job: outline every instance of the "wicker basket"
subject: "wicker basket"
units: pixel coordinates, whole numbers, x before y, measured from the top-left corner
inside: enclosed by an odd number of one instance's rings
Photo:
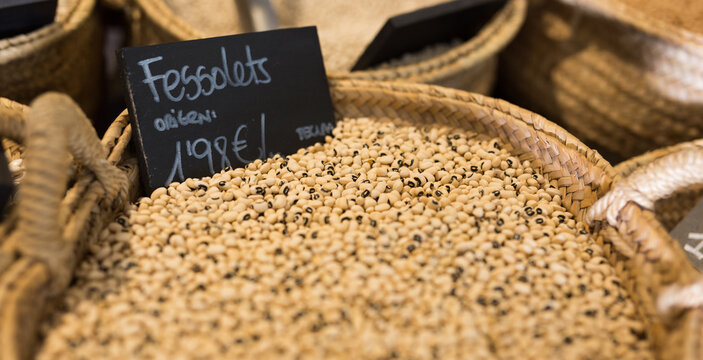
[[[613,159],[626,159],[650,150],[694,139],[703,136],[703,71],[700,65],[703,61],[703,34],[698,34],[647,16],[637,8],[631,8],[620,0],[597,0],[585,1],[569,0],[549,1],[539,0],[531,3],[525,25],[515,41],[506,50],[502,58],[501,87],[508,99],[555,120],[587,143],[606,153],[613,153]]]
[[[35,352],[36,327],[43,314],[42,310],[49,299],[58,294],[69,284],[72,271],[86,243],[97,236],[98,232],[127,202],[137,183],[135,161],[124,162],[119,169],[113,165],[121,161],[131,133],[128,121],[124,118],[116,120],[101,142],[84,114],[67,96],[50,93],[37,98],[29,109],[15,103],[11,106],[0,106],[0,132],[3,136],[25,145],[27,149],[22,155],[27,167],[26,173],[18,189],[16,204],[0,227],[0,359],[27,359]],[[70,153],[80,167],[69,172]],[[7,99],[0,99],[2,105],[11,104]]]
[[[523,22],[526,8],[526,0],[510,0],[474,38],[428,58],[420,58],[397,65],[380,69],[347,73],[355,60],[377,30],[389,16],[436,2],[438,0],[418,0],[400,3],[387,1],[368,0],[366,4],[355,2],[351,5],[344,1],[321,1],[313,5],[309,2],[283,1],[274,2],[283,26],[296,26],[317,25],[327,70],[331,72],[345,72],[348,78],[374,80],[405,80],[413,82],[430,83],[488,94],[493,87],[497,64],[496,54],[514,37]],[[215,2],[187,2],[179,0],[127,0],[126,9],[132,25],[132,44],[142,45],[186,40],[219,35],[253,31],[231,0],[225,8],[219,0]],[[364,16],[368,18],[374,16],[378,17],[363,22],[357,20]],[[218,14],[214,18],[207,16],[214,12]],[[341,33],[335,29],[351,29]],[[177,13],[173,8],[181,8]]]
[[[680,190],[671,196],[659,199],[654,203],[654,210],[658,219],[667,230],[673,229],[703,196],[703,184],[691,186]],[[696,140],[652,151],[636,157],[622,163],[615,167],[616,172],[621,176],[626,179],[639,169],[646,167],[662,158],[670,158],[675,155],[693,151],[703,151],[703,140]],[[669,164],[667,169],[662,170],[674,171],[678,168],[684,169],[691,164],[681,162]]]
[[[501,138],[514,154],[525,160],[530,160],[534,168],[538,168],[561,193],[564,205],[580,220],[584,220],[590,207],[609,190],[616,171],[596,152],[590,149],[560,127],[535,114],[502,101],[474,94],[426,85],[365,81],[333,78],[330,82],[331,94],[338,117],[400,117],[420,124],[428,122],[438,123]],[[618,232],[615,228],[599,223],[592,231],[593,239],[601,246],[637,305],[638,314],[644,322],[657,359],[699,359],[703,351],[700,340],[703,315],[700,308],[683,309],[674,317],[669,316],[671,307],[660,313],[656,306],[663,293],[670,297],[670,290],[701,280],[701,275],[688,265],[682,252],[670,241],[660,241],[653,247],[629,247],[625,244],[659,238],[661,230],[651,213],[636,208],[625,215],[634,224],[640,225],[634,230]],[[9,354],[2,358],[15,358],[33,332],[37,316],[25,307],[17,308],[18,304],[26,305],[49,284],[45,268],[35,264],[35,272],[20,276],[8,271],[3,272],[16,281],[15,290],[7,291],[7,281],[0,282],[0,307],[7,315],[1,317],[0,340],[4,342],[0,355]],[[116,161],[130,135],[126,111],[117,120],[103,142],[104,145],[118,143],[110,159]],[[95,223],[91,222],[89,233],[94,233],[106,225],[101,221],[107,212],[97,211]],[[91,181],[96,192],[102,192],[100,181]],[[96,207],[96,201],[84,202],[81,207]],[[27,266],[18,260],[13,267]]]
[[[59,0],[55,22],[30,33],[0,40],[0,95],[22,103],[27,103],[40,94],[47,91],[60,91],[69,95],[79,103],[85,112],[91,115],[97,114],[99,106],[103,65],[101,26],[95,8],[96,0]]]

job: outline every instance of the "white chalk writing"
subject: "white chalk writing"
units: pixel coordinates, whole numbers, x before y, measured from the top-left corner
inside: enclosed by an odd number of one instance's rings
[[[228,153],[228,138],[225,136],[219,136],[211,140],[204,138],[198,138],[194,140],[187,140],[184,142],[185,154],[183,154],[181,141],[177,141],[175,150],[176,152],[174,162],[168,177],[164,185],[167,186],[175,180],[181,181],[185,180],[183,172],[183,156],[187,156],[200,160],[205,159],[207,162],[208,169],[211,174],[224,168],[232,166]],[[257,159],[249,159],[245,158],[242,152],[248,148],[248,138],[246,132],[249,130],[247,124],[241,124],[236,130],[231,142],[231,151],[234,155],[237,161],[243,164],[252,162]],[[258,148],[258,159],[264,159],[268,156],[273,156],[273,153],[267,152],[265,138],[265,114],[261,113],[259,123],[260,145]],[[219,161],[215,167],[216,156],[219,156]]]
[[[699,243],[695,247],[688,244],[684,244],[684,250],[690,253],[695,256],[699,260],[703,260],[703,234],[699,233],[689,233],[688,240],[699,240]]]
[[[218,118],[214,110],[207,110],[202,113],[195,111],[190,111],[184,114],[182,110],[175,111],[173,108],[171,111],[160,118],[156,118],[154,121],[154,126],[157,131],[165,131],[189,125],[201,125],[204,123],[211,123],[213,118]]]
[[[161,82],[161,89],[166,98],[173,102],[180,102],[184,97],[189,100],[195,100],[202,96],[209,96],[216,90],[221,90],[228,86],[235,87],[246,87],[252,84],[267,84],[271,82],[271,77],[263,64],[269,59],[265,57],[253,59],[250,46],[245,45],[246,61],[234,61],[230,66],[225,47],[220,47],[220,53],[223,67],[215,66],[209,69],[201,65],[197,66],[194,73],[188,73],[190,65],[183,65],[180,70],[169,69],[159,74],[153,74],[151,65],[164,60],[163,56],[152,57],[138,62],[142,69],[145,77],[142,82],[148,86],[155,102],[159,103],[161,99],[157,86],[157,82]]]
[[[324,136],[330,134],[334,128],[334,124],[327,122],[324,123],[304,126],[296,128],[296,132],[299,136],[299,140],[306,140],[315,137]]]

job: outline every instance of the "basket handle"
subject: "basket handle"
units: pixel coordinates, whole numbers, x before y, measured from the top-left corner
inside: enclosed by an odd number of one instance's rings
[[[46,264],[52,277],[52,288],[58,289],[69,283],[71,275],[70,262],[72,260],[74,247],[64,243],[62,236],[63,227],[59,222],[60,204],[66,192],[69,179],[70,153],[79,165],[91,171],[105,190],[105,201],[110,204],[123,192],[127,190],[127,178],[119,169],[106,160],[106,151],[101,145],[97,135],[89,120],[76,103],[67,96],[59,93],[46,93],[33,101],[28,112],[25,125],[25,156],[26,174],[18,190],[17,201],[17,235],[13,244],[15,251]]]
[[[699,141],[678,151],[661,157],[634,171],[630,175],[614,185],[612,189],[589,209],[586,215],[586,222],[592,226],[595,222],[604,220],[620,232],[628,231],[627,221],[633,205],[646,210],[653,210],[656,201],[665,198],[694,186],[703,185],[703,142]],[[687,285],[674,284],[662,291],[658,297],[657,303],[658,311],[662,314],[668,314],[674,309],[694,308],[703,306],[703,280],[699,280]],[[650,235],[638,240],[645,249],[659,248],[659,237]],[[630,244],[614,244],[617,248],[632,252]]]
[[[633,202],[646,210],[653,210],[655,201],[666,198],[678,192],[697,185],[703,185],[703,142],[696,145],[662,157],[634,171],[627,177],[616,183],[610,191],[593,205],[589,210],[585,220],[591,225],[594,221],[605,220],[612,226],[617,227],[620,222],[619,215],[621,211],[628,203]]]

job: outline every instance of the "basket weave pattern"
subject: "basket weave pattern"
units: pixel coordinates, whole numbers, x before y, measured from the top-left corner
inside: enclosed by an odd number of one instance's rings
[[[82,254],[85,244],[91,241],[136,192],[136,161],[123,162],[119,169],[113,165],[121,161],[132,133],[125,115],[117,119],[100,142],[88,120],[75,103],[64,95],[49,94],[38,98],[29,109],[0,98],[0,133],[27,146],[22,156],[27,165],[27,172],[18,188],[17,201],[13,209],[0,225],[0,359],[29,359],[35,350],[37,324],[41,320],[45,303],[58,294],[68,285],[74,267]],[[69,171],[70,153],[80,166],[74,171]]]
[[[40,94],[47,91],[58,91],[66,93],[78,102],[87,114],[96,114],[99,105],[102,74],[102,38],[101,25],[95,9],[95,0],[67,0],[59,2],[57,22],[30,33],[0,40],[0,95],[22,103],[27,103]]]
[[[372,80],[397,80],[437,84],[486,94],[493,86],[495,80],[496,54],[505,47],[518,31],[524,20],[528,0],[511,0],[475,37],[452,49],[430,59],[411,64],[384,69],[345,73],[348,78]],[[133,0],[125,7],[132,26],[132,41],[136,46],[194,39],[212,36],[197,29],[176,14],[161,0]],[[242,24],[238,32],[252,31],[246,25]],[[327,69],[338,74],[342,69]]]
[[[654,208],[657,218],[667,230],[672,230],[683,218],[703,197],[703,185],[700,185],[681,190],[672,196],[667,198],[663,198],[656,201]],[[623,178],[630,176],[633,172],[654,162],[661,158],[687,150],[698,149],[703,149],[703,140],[697,140],[676,145],[660,149],[646,153],[619,164],[615,168],[616,172]]]
[[[513,39],[523,22],[527,6],[526,1],[518,0],[513,0],[506,5],[474,38],[434,58],[417,63],[388,69],[354,72],[347,74],[347,78],[365,80],[380,80],[384,81],[395,80],[434,84],[481,93],[488,93],[493,88],[497,64],[496,54],[500,51]]]
[[[699,65],[703,60],[703,41],[696,41],[692,33],[686,38],[665,35],[663,30],[654,31],[644,20],[625,22],[624,17],[635,13],[606,12],[615,8],[614,1],[593,1],[593,8],[583,8],[584,2],[570,1],[573,5],[555,1],[537,1],[530,7],[525,26],[502,58],[505,68],[502,76],[508,98],[559,122],[578,137],[602,150],[627,158],[657,148],[700,137],[703,133],[703,73]]]
[[[620,170],[625,176],[617,181],[611,190],[592,207],[587,215],[587,221],[595,222],[597,226],[608,224],[624,235],[625,242],[614,242],[615,247],[632,258],[641,256],[646,260],[656,257],[663,267],[656,277],[676,278],[675,283],[660,291],[655,305],[662,324],[667,327],[679,321],[679,326],[670,327],[667,333],[668,341],[661,357],[670,359],[685,358],[699,359],[703,354],[702,310],[703,302],[703,279],[687,259],[681,258],[683,251],[677,241],[669,236],[667,228],[653,218],[655,208],[658,217],[664,219],[664,225],[674,217],[681,218],[685,213],[679,212],[672,216],[659,216],[662,212],[667,211],[671,201],[683,201],[684,205],[671,207],[675,212],[691,205],[700,194],[703,175],[700,170],[703,165],[703,145],[700,140],[649,153],[624,163]],[[644,222],[648,217],[651,222]],[[639,275],[645,277],[648,273]]]

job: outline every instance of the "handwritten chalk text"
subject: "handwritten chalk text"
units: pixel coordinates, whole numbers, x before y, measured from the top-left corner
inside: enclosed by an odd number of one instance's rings
[[[177,141],[175,145],[175,158],[169,175],[163,186],[167,186],[175,180],[180,181],[185,181],[183,170],[183,158],[187,156],[196,159],[206,159],[210,174],[233,165],[228,154],[230,152],[233,154],[236,161],[242,164],[250,163],[258,159],[264,159],[274,154],[266,151],[265,130],[266,132],[266,120],[265,116],[262,112],[259,123],[260,127],[259,136],[260,145],[258,148],[258,157],[254,159],[249,159],[244,156],[243,151],[249,147],[249,142],[250,138],[247,137],[248,127],[245,123],[238,126],[230,143],[226,136],[219,136],[211,140],[204,138],[198,138],[194,140],[186,140],[185,142]],[[231,144],[231,148],[227,147]]]
[[[211,123],[213,119],[218,118],[214,110],[207,110],[202,113],[193,110],[184,114],[182,110],[175,111],[173,108],[169,113],[165,114],[162,118],[156,118],[154,121],[154,126],[156,130],[161,132],[180,127],[184,127],[188,125],[201,125],[204,123]]]
[[[142,69],[145,77],[142,82],[148,86],[156,103],[162,101],[156,84],[161,81],[161,90],[167,99],[173,102],[179,102],[185,98],[192,101],[197,99],[201,96],[209,96],[216,90],[221,90],[227,87],[246,87],[252,84],[258,85],[271,83],[272,78],[263,65],[269,59],[265,57],[253,59],[250,46],[245,45],[246,61],[234,61],[230,66],[225,47],[219,48],[223,67],[215,66],[209,69],[202,65],[196,67],[194,73],[189,73],[190,65],[185,65],[179,70],[171,69],[159,74],[153,74],[151,65],[163,60],[163,56],[158,56],[145,59],[138,62]]]
[[[304,126],[296,128],[296,132],[299,136],[299,140],[306,140],[314,137],[325,136],[331,133],[334,128],[334,123],[325,122],[324,123]]]
[[[699,261],[703,259],[703,252],[701,252],[703,249],[703,234],[699,233],[689,233],[688,240],[698,240],[699,242],[695,247],[688,244],[684,244],[684,250],[689,253],[696,257]]]

